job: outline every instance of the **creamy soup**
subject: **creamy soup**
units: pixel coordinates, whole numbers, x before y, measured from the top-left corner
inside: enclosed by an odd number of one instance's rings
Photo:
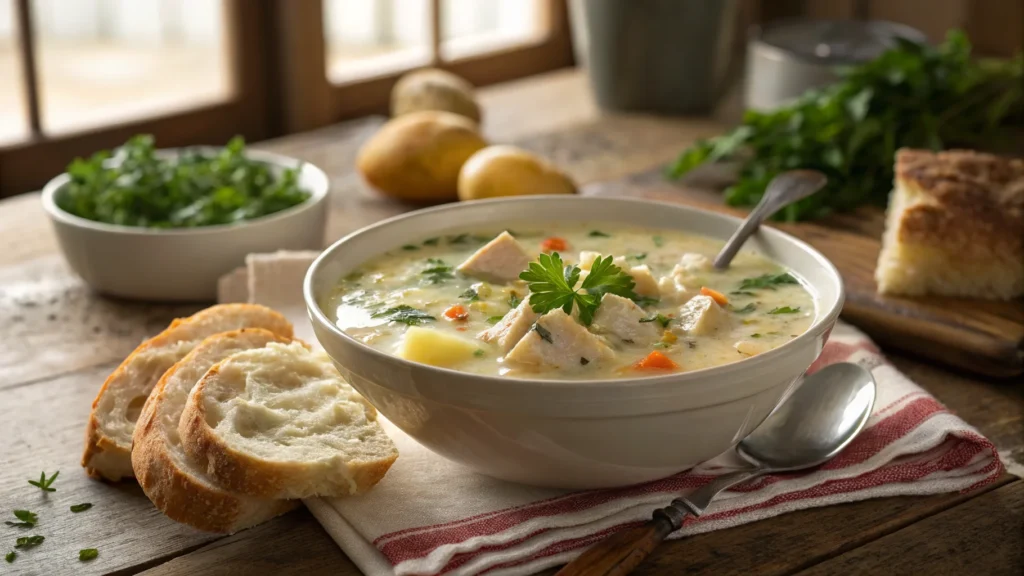
[[[723,242],[673,230],[655,230],[604,223],[563,225],[541,230],[526,224],[510,225],[507,230],[478,230],[422,239],[372,260],[340,282],[323,307],[342,330],[371,347],[410,360],[479,374],[554,379],[592,379],[625,378],[696,370],[737,361],[776,348],[807,330],[815,315],[815,301],[796,276],[774,262],[750,251],[741,252],[726,271],[716,271],[710,263]]]

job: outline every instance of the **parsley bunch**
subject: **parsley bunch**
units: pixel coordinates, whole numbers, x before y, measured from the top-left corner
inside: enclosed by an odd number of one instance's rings
[[[873,61],[841,71],[841,81],[822,89],[809,91],[794,103],[770,112],[747,111],[740,126],[728,134],[699,142],[683,153],[669,170],[670,178],[679,178],[702,164],[721,161],[738,161],[740,179],[723,193],[729,205],[754,205],[760,200],[769,181],[780,172],[798,168],[815,169],[828,175],[828,183],[823,190],[776,213],[775,218],[792,221],[821,217],[831,212],[849,210],[864,204],[884,204],[892,185],[894,154],[900,146],[937,150],[956,146],[987,147],[997,140],[1002,127],[1024,125],[1024,53],[1009,61],[977,61],[970,59],[971,46],[963,32],[953,31],[942,45],[934,47],[903,41]]]
[[[157,158],[153,137],[139,134],[118,149],[113,160],[109,151],[98,152],[88,159],[76,159],[66,168],[71,179],[55,200],[60,208],[79,217],[111,224],[156,228],[176,228],[228,224],[272,214],[301,203],[311,195],[298,187],[298,170],[288,168],[277,175],[267,163],[251,160],[245,154],[244,140],[237,136],[213,156],[197,150],[183,150],[175,159]]]
[[[542,314],[558,308],[570,315],[574,305],[578,308],[580,321],[585,325],[590,325],[603,295],[609,293],[636,300],[638,297],[633,291],[635,283],[631,277],[614,264],[612,256],[598,257],[594,262],[589,273],[577,289],[576,285],[582,272],[577,265],[565,265],[557,252],[550,254],[541,254],[537,261],[531,262],[527,270],[520,274],[520,279],[527,281],[531,292],[529,302],[533,311]]]

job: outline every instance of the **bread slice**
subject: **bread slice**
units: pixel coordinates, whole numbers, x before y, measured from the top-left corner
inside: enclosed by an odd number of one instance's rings
[[[292,325],[280,314],[266,307],[252,304],[214,305],[187,318],[174,320],[166,330],[139,345],[105,381],[94,401],[88,423],[82,464],[90,476],[116,481],[133,476],[130,455],[133,431],[139,414],[150,392],[165,371],[191,351],[200,341],[216,333],[250,327],[263,328],[289,339],[293,334]]]
[[[136,477],[144,491],[157,508],[172,519],[204,531],[230,533],[262,522],[294,508],[299,501],[263,499],[234,494],[223,489],[184,453],[178,433],[178,424],[189,393],[209,368],[233,354],[263,347],[272,342],[284,342],[288,340],[269,331],[257,328],[240,330],[217,334],[204,340],[187,355],[167,370],[154,388],[144,406],[135,428],[131,460]]]
[[[876,270],[879,293],[909,295],[940,295],[1008,299],[1024,294],[1024,160],[1004,158],[970,151],[958,150],[937,153],[920,150],[903,149],[897,152],[895,186],[890,201],[882,249]]]
[[[340,496],[361,493],[379,482],[397,457],[397,450],[377,421],[377,411],[344,380],[323,352],[312,352],[296,342],[288,344],[269,343],[265,348],[237,353],[210,369],[190,394],[178,428],[185,452],[203,465],[218,483],[231,491],[264,498],[302,498],[314,496]]]

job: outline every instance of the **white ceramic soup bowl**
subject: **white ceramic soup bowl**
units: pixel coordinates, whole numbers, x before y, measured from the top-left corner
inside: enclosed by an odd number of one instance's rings
[[[724,240],[740,225],[736,218],[679,205],[639,200],[569,196],[542,196],[482,201],[426,209],[381,222],[347,236],[326,250],[312,265],[305,278],[304,295],[316,336],[346,378],[389,420],[432,451],[483,474],[515,482],[563,488],[599,488],[635,484],[681,472],[732,447],[766,418],[818,355],[839,314],[844,298],[841,278],[832,264],[810,246],[777,230],[763,227],[746,245],[794,271],[814,297],[816,311],[810,329],[777,349],[724,366],[667,375],[610,380],[561,380],[488,377],[415,363],[378,351],[348,336],[331,321],[321,305],[339,280],[371,258],[405,244],[451,232],[492,228],[499,231],[507,223],[528,221],[556,233],[565,222],[608,222],[679,230]]]
[[[311,194],[304,202],[273,214],[232,224],[173,229],[157,229],[109,224],[85,219],[66,212],[58,206],[57,201],[71,178],[65,173],[51,180],[42,190],[42,203],[52,222],[63,254],[71,268],[94,290],[107,295],[148,301],[215,301],[218,278],[236,267],[243,265],[247,254],[283,250],[309,250],[322,248],[328,204],[329,183],[326,174],[314,165],[292,158],[262,151],[246,150],[247,158],[267,163],[276,172],[300,166],[298,186]],[[161,157],[176,157],[178,149],[157,150]],[[214,154],[222,148],[196,147],[194,149]]]

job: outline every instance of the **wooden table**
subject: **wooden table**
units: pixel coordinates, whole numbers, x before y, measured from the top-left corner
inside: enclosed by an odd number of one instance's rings
[[[170,521],[157,512],[135,484],[109,485],[87,479],[79,465],[83,428],[90,404],[105,375],[145,336],[159,331],[171,318],[193,312],[198,306],[145,304],[104,299],[91,294],[65,265],[35,194],[0,201],[0,420],[3,432],[0,453],[0,515],[8,516],[13,508],[38,511],[41,521],[33,532],[46,535],[45,543],[20,555],[14,564],[0,563],[0,574],[295,574],[359,574],[357,570],[305,509],[227,538],[203,534]],[[804,511],[663,545],[637,574],[1020,574],[1024,568],[1024,482],[1009,474],[977,493],[883,499]],[[650,169],[671,160],[689,141],[721,131],[722,123],[707,119],[668,119],[599,115],[578,72],[566,71],[487,90],[481,96],[486,115],[485,130],[492,141],[515,142],[553,158],[582,182],[592,183]],[[891,362],[989,437],[1008,457],[1024,463],[1024,382],[990,380],[951,371],[889,351]],[[327,240],[408,208],[368,194],[351,169],[356,149],[381,120],[369,119],[266,143],[259,147],[308,160],[326,169],[333,183],[332,211]],[[60,469],[56,492],[44,495],[25,480]],[[98,547],[99,558],[86,565],[77,561],[78,549]],[[1,556],[20,532],[2,525]],[[71,515],[67,506],[85,501],[95,504],[90,511]]]

